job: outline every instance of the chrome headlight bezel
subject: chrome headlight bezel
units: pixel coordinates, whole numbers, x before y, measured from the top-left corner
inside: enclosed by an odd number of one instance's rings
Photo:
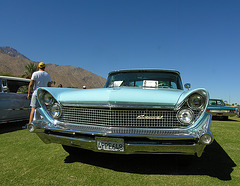
[[[209,96],[206,90],[202,89],[200,90],[194,91],[187,96],[178,106],[176,109],[177,110],[178,110],[176,117],[177,117],[178,121],[184,125],[189,124],[194,124],[197,120],[207,108]],[[187,117],[191,116],[192,118],[185,121],[184,120],[181,113],[187,112],[185,111],[188,110],[189,116]]]
[[[41,107],[44,108],[45,111],[54,119],[56,119],[60,117],[62,113],[62,107],[60,103],[47,91],[42,89],[38,91],[38,97]]]

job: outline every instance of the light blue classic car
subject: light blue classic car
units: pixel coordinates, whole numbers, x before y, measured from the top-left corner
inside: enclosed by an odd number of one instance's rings
[[[122,70],[120,71],[114,71],[109,74],[105,87],[98,89],[87,89],[47,88],[39,88],[37,94],[41,107],[36,109],[34,121],[27,125],[29,131],[35,133],[46,143],[57,143],[62,144],[64,149],[70,153],[78,153],[84,149],[100,152],[104,152],[126,154],[180,154],[201,156],[205,147],[213,142],[213,136],[210,130],[211,116],[206,111],[209,99],[209,93],[204,89],[197,89],[189,91],[184,91],[179,71],[169,70]]]
[[[212,116],[221,118],[222,119],[227,120],[229,116],[230,117],[235,116],[238,114],[238,108],[234,107],[226,106],[224,102],[220,99],[210,99],[209,102],[209,104],[207,108],[207,112],[210,114],[212,114]]]
[[[27,98],[27,94],[28,86],[30,82],[30,80],[28,79],[13,77],[4,76],[0,76],[0,123],[14,122],[22,120],[25,120],[29,118],[30,110],[30,102]]]

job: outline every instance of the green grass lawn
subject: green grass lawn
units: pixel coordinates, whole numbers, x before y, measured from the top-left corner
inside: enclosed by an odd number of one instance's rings
[[[45,144],[38,138],[36,134],[29,133],[26,129],[21,130],[20,124],[9,124],[0,125],[0,185],[97,185],[240,185],[240,118],[233,117],[228,121],[223,121],[213,120],[211,129],[215,138],[214,143],[207,147],[202,157],[198,158],[191,156],[167,155],[121,155],[87,152],[82,154],[78,157],[72,157],[62,149],[61,145],[55,144]]]

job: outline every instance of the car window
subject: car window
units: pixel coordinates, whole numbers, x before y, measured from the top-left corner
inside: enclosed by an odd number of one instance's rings
[[[161,72],[163,73],[155,72],[130,72],[126,73],[120,73],[112,74],[112,75],[108,77],[105,87],[118,87],[122,86],[135,87],[147,87],[162,88],[181,89],[182,89],[182,85],[180,77],[177,74],[173,73]]]
[[[28,82],[20,81],[11,80],[7,80],[7,92],[16,93],[27,93],[28,89],[28,84],[29,84]]]
[[[216,105],[216,101],[214,100],[210,100],[209,103],[209,105]]]
[[[221,100],[209,100],[209,105],[216,105],[225,106],[224,102]]]
[[[28,93],[28,86],[26,85],[22,85],[24,86],[20,86],[17,91],[17,93]]]
[[[224,102],[220,100],[218,102],[217,100],[217,105],[225,106]]]

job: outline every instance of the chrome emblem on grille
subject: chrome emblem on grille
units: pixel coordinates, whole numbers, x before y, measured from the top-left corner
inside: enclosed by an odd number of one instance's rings
[[[138,115],[136,119],[163,119],[163,116],[151,116],[139,115],[139,117]]]

